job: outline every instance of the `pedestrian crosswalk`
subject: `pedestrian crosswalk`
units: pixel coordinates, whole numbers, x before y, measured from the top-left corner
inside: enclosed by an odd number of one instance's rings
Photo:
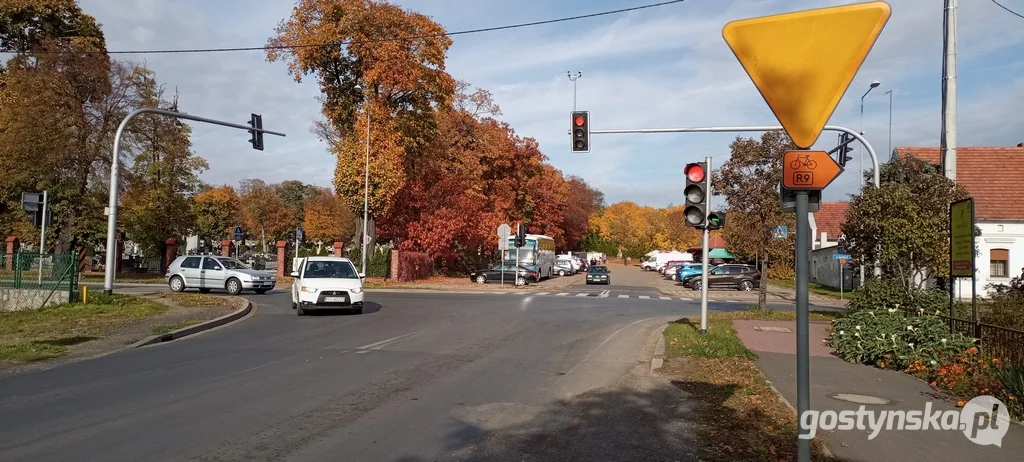
[[[534,293],[526,292],[496,292],[499,294],[505,294],[529,296],[542,296],[567,297],[608,298],[612,296],[608,290],[600,292],[579,292],[575,293],[567,292],[538,292]],[[699,301],[699,297],[694,298],[684,297],[656,296],[648,295],[618,294],[614,298],[621,299],[659,300],[666,301],[672,300],[691,301]],[[738,300],[710,300],[713,302],[739,303],[744,301]]]

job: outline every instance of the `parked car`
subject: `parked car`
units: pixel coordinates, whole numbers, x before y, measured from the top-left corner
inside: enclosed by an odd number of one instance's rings
[[[750,291],[760,283],[761,277],[761,273],[751,265],[733,264],[725,264],[717,266],[708,272],[708,284],[709,288],[716,288],[731,287],[743,291]],[[701,290],[701,272],[697,273],[685,277],[684,284],[694,290]]]
[[[232,295],[237,295],[244,290],[251,290],[258,294],[264,294],[275,287],[276,278],[272,273],[256,270],[234,258],[218,256],[179,256],[168,266],[165,272],[165,280],[172,292],[181,292],[187,289],[197,289],[204,294],[216,289],[223,289]]]
[[[606,266],[594,265],[588,268],[586,276],[586,284],[610,284],[610,271]]]
[[[554,267],[554,271],[557,275],[562,276],[570,275],[575,274],[577,270],[572,261],[567,259],[559,259],[555,261]]]
[[[295,280],[292,285],[292,308],[297,310],[297,314],[301,316],[312,310],[327,310],[344,309],[353,311],[358,314],[362,314],[364,305],[364,283],[365,275],[358,272],[352,262],[347,258],[328,256],[320,257],[304,257],[299,270],[291,273]]]
[[[505,264],[497,264],[487,269],[483,269],[469,273],[470,280],[482,284],[490,282],[500,282],[503,276],[507,282],[522,286],[530,282],[538,282],[537,272],[523,266],[517,266],[507,263]]]
[[[703,265],[700,263],[688,263],[677,267],[674,280],[682,282],[689,276],[694,275],[700,275],[702,271]],[[709,271],[714,269],[715,266],[709,264]]]

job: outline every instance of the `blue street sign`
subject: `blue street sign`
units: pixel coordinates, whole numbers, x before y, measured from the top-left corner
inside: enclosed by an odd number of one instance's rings
[[[243,230],[241,226],[236,226],[234,229],[233,233],[234,237],[234,240],[239,241],[243,240],[244,236],[244,234]]]
[[[773,229],[773,237],[777,239],[786,239],[788,235],[788,227],[783,225],[784,226],[779,226]]]
[[[832,255],[834,260],[838,260],[843,259],[848,260],[852,259],[851,255],[847,254],[843,254],[837,253]]]
[[[302,228],[298,227],[295,232],[296,234],[296,239],[300,241],[303,241],[304,236],[304,232]]]

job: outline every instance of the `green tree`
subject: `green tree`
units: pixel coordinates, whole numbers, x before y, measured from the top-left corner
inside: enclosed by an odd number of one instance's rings
[[[263,252],[267,252],[267,240],[275,240],[288,238],[291,230],[292,216],[291,208],[278,196],[276,185],[269,185],[261,179],[246,179],[241,182],[239,188],[241,215],[244,222],[244,226],[252,236],[257,237],[262,243]]]
[[[216,187],[205,186],[200,193],[195,196],[192,207],[192,213],[196,221],[196,231],[199,237],[214,249],[224,239],[228,239],[234,227],[242,225],[241,216],[241,203],[239,197],[234,188],[228,185]]]
[[[863,255],[865,262],[871,262],[877,258],[885,275],[900,281],[909,292],[922,288],[930,277],[946,277],[949,273],[949,204],[969,196],[967,190],[946,178],[938,167],[914,158],[907,158],[883,164],[880,171],[881,187],[864,186],[859,195],[852,198],[842,230],[846,237],[848,247],[853,255]]]
[[[730,251],[747,260],[756,260],[761,263],[763,277],[760,284],[759,309],[765,309],[768,279],[773,267],[786,267],[787,261],[791,264],[793,252],[793,241],[789,240],[781,242],[774,239],[772,230],[779,225],[793,226],[795,216],[781,212],[778,196],[778,188],[782,178],[782,160],[786,152],[797,149],[783,130],[763,133],[760,140],[738,137],[730,144],[730,159],[713,173],[712,184],[715,194],[726,196],[728,218],[723,234]]]
[[[287,180],[280,183],[277,187],[278,195],[291,210],[293,219],[292,228],[302,226],[307,202],[317,196],[320,192],[322,188],[296,180]]]

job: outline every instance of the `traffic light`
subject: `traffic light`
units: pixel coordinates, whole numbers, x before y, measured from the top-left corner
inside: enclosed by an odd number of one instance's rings
[[[572,127],[571,131],[572,135],[572,152],[576,152],[585,153],[590,152],[589,145],[589,112],[585,111],[576,111],[572,113]]]
[[[707,221],[708,221],[707,229],[712,230],[722,229],[725,225],[725,212],[709,212]]]
[[[514,243],[514,247],[524,247],[526,243],[525,239],[527,232],[527,227],[523,224],[519,224],[517,230]]]
[[[707,214],[708,196],[707,185],[707,164],[703,162],[692,163],[687,164],[684,170],[684,174],[686,178],[686,185],[684,191],[685,201],[684,218],[688,227],[703,228],[706,224],[708,216]]]
[[[847,133],[843,132],[839,134],[838,144],[837,147],[828,152],[830,155],[835,153],[837,162],[841,167],[845,167],[846,163],[853,159],[848,155],[854,149],[848,145],[856,139]]]
[[[253,146],[254,149],[262,151],[263,149],[263,131],[250,130],[249,132],[252,137],[249,141]],[[249,122],[249,125],[256,129],[262,130],[262,116],[257,114],[253,113]]]

